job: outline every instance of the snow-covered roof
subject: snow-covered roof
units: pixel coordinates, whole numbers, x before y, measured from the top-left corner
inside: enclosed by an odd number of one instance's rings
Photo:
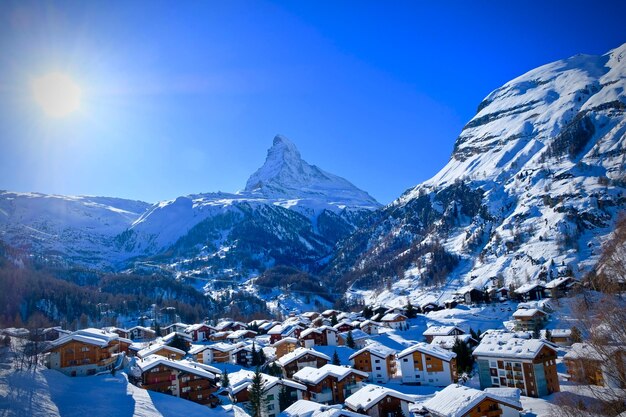
[[[363,353],[368,351],[372,355],[384,359],[391,355],[395,355],[396,351],[393,349],[381,344],[377,342],[372,342],[367,345],[350,356],[349,359],[351,360]]]
[[[197,375],[203,377],[214,380],[217,376],[215,374],[204,369],[197,363],[184,360],[180,361],[175,361],[159,355],[151,355],[136,361],[136,364],[142,373],[147,371],[156,366],[161,365]]]
[[[582,359],[602,361],[606,360],[610,353],[614,352],[618,348],[608,347],[603,348],[604,352],[599,351],[596,347],[590,344],[586,343],[573,343],[571,347],[569,352],[565,354],[564,359],[577,360]]]
[[[537,315],[540,315],[547,316],[547,313],[542,310],[533,308],[531,309],[520,309],[516,310],[513,314],[513,318],[526,318],[533,317]]]
[[[147,347],[137,352],[137,355],[140,359],[151,355],[163,349],[182,356],[186,355],[184,351],[164,344],[159,344],[157,343]]]
[[[134,326],[128,329],[129,332],[131,332],[134,330],[138,330],[149,333],[153,333],[151,334],[157,333],[153,329],[143,326],[136,325],[138,326]]]
[[[378,323],[368,319],[360,323],[360,327],[363,328],[369,326],[379,327],[381,326],[380,323]]]
[[[50,344],[53,348],[67,343],[71,341],[76,341],[102,347],[106,347],[110,342],[120,340],[119,335],[105,330],[93,328],[86,328],[61,337]],[[126,339],[121,339],[124,341],[132,342]]]
[[[398,313],[388,313],[383,316],[380,320],[382,322],[393,322],[399,320],[405,320],[408,318],[402,314]]]
[[[520,339],[509,333],[494,334],[482,339],[480,344],[476,347],[473,353],[474,356],[483,356],[499,358],[507,358],[530,359],[535,358],[542,348],[546,347],[552,350],[556,353],[555,349],[543,341],[538,339]]]
[[[398,354],[398,359],[418,351],[423,353],[437,358],[448,362],[457,357],[456,353],[447,350],[435,345],[422,342],[418,343],[405,349]]]
[[[304,338],[309,335],[314,333],[319,334],[320,334],[323,332],[317,328],[308,328],[300,333],[300,338]]]
[[[200,324],[189,325],[181,322],[176,322],[178,323],[173,323],[167,326],[163,327],[163,329],[176,328],[186,329],[193,326],[200,326]]]
[[[184,326],[185,332],[191,332],[199,330],[203,328],[213,329],[213,327],[205,323],[199,323],[195,324],[189,325],[185,327]]]
[[[256,335],[258,333],[251,330],[247,330],[243,329],[245,330],[238,330],[231,333],[227,336],[227,339],[237,339],[242,337],[246,337],[250,332],[252,335]]]
[[[272,346],[278,346],[287,343],[298,344],[298,339],[291,337],[285,337],[287,338],[282,338],[282,339],[274,343]]]
[[[553,280],[545,284],[544,287],[548,289],[552,289],[557,287],[562,284],[573,279],[572,277],[567,276],[565,277],[560,277]]]
[[[456,326],[438,326],[434,325],[427,328],[423,333],[424,336],[446,336],[451,334],[455,330],[457,330],[464,334],[466,332],[462,329]]]
[[[365,372],[354,369],[350,367],[340,366],[329,364],[327,364],[318,369],[311,367],[305,367],[294,374],[292,378],[301,382],[315,385],[322,381],[326,377],[331,376],[340,381],[352,374],[360,375],[364,378],[368,378],[369,374]]]
[[[267,334],[272,335],[278,334],[279,336],[282,332],[283,328],[282,324],[277,324],[271,328],[267,333]]]
[[[206,350],[211,346],[209,345],[192,345],[188,352],[191,355],[195,355]]]
[[[452,384],[435,394],[435,396],[422,404],[433,416],[440,417],[461,417],[469,413],[470,410],[486,399],[492,399],[503,403],[516,409],[521,410],[522,408],[519,402],[519,389],[517,402],[510,397],[501,397],[491,393],[460,385]]]
[[[338,336],[344,340],[346,340],[348,336],[350,332],[354,341],[358,341],[366,339],[370,339],[372,336],[359,329],[354,329],[352,330],[347,332],[339,333]]]
[[[240,371],[229,374],[230,391],[233,395],[249,387],[252,383],[255,373],[247,370],[240,370]],[[263,382],[263,389],[268,390],[277,384],[281,384],[289,387],[303,391],[306,391],[306,386],[294,381],[275,377],[267,374],[262,373],[261,375]]]
[[[325,360],[330,361],[330,357],[320,352],[311,349],[303,348],[298,348],[293,351],[281,357],[278,362],[282,367],[308,354],[312,355]]]
[[[208,349],[215,350],[222,352],[229,352],[235,349],[238,346],[229,343],[219,342],[220,343],[215,343],[207,346]]]
[[[162,337],[162,340],[167,343],[168,342],[172,341],[173,339],[177,337],[186,341],[190,341],[192,340],[192,336],[190,334],[178,332],[172,332]]]
[[[361,408],[366,411],[386,397],[389,396],[411,403],[415,402],[412,396],[405,394],[389,388],[371,384],[365,386],[350,396],[345,400],[345,404],[353,410],[358,410]]]
[[[363,415],[347,410],[342,409],[342,404],[334,405],[326,405],[307,400],[298,400],[277,416],[280,417],[363,417]]]
[[[444,349],[452,349],[457,339],[464,343],[469,343],[472,339],[476,343],[478,342],[473,339],[470,334],[465,334],[461,335],[436,336],[435,336],[430,344],[440,347]]]
[[[560,337],[558,338],[566,337],[570,337],[572,332],[571,329],[549,329],[549,331],[552,337]],[[546,330],[541,330],[541,334],[545,336],[545,334]]]
[[[515,293],[519,294],[523,294],[528,292],[538,287],[546,288],[545,287],[545,283],[541,281],[539,282],[525,284],[521,286],[515,290]]]

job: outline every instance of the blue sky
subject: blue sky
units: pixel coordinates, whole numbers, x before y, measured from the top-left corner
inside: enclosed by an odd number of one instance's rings
[[[281,133],[296,143],[306,161],[348,179],[386,204],[405,190],[434,175],[448,160],[456,137],[481,100],[493,89],[539,65],[579,53],[602,54],[626,41],[623,18],[626,14],[625,2],[520,2],[318,1],[96,2],[3,2],[0,10],[0,188],[17,191],[116,196],[153,202],[191,193],[241,190],[248,176],[262,164],[274,134]],[[33,99],[29,84],[33,78],[55,71],[68,74],[83,90],[79,110],[59,120],[46,117]]]

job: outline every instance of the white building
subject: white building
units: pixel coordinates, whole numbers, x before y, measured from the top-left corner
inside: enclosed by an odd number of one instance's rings
[[[402,383],[417,383],[423,385],[442,386],[446,386],[457,381],[456,358],[456,353],[444,349],[438,346],[422,343],[418,343],[398,353],[397,358],[402,376]]]

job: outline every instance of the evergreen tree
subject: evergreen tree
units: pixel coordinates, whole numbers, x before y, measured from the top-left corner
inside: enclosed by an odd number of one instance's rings
[[[352,331],[350,330],[347,335],[346,340],[346,344],[349,348],[354,349],[356,346],[352,333]]]
[[[223,388],[225,388],[229,386],[230,384],[227,370],[226,369],[222,375],[221,382],[222,389]]]
[[[161,327],[160,327],[159,323],[155,321],[154,326],[155,333],[157,337],[161,337],[162,335]]]
[[[546,329],[545,332],[545,340],[549,341],[550,342],[552,341],[552,337],[551,332],[549,329]]]
[[[571,337],[572,343],[581,343],[582,341],[582,335],[580,330],[575,326],[574,325],[571,329]]]
[[[417,314],[417,312],[413,305],[411,303],[409,299],[406,306],[406,314],[407,318],[415,318]]]
[[[250,386],[248,389],[249,395],[248,412],[251,417],[260,417],[267,406],[268,402],[262,374],[259,367],[257,367]]]
[[[363,317],[367,319],[369,319],[373,316],[373,312],[371,306],[367,305],[369,306],[365,306],[362,312]]]
[[[340,360],[340,359],[336,350],[335,350],[333,355],[332,358],[332,364],[337,366],[341,365]]]
[[[186,352],[188,351],[188,346],[184,339],[182,338],[177,334],[176,334],[168,344],[171,348],[172,347],[182,350]]]
[[[251,349],[252,351],[251,356],[251,365],[255,367],[256,367],[260,366],[258,353],[256,349],[255,343],[254,340]]]
[[[334,326],[338,324],[338,321],[336,315],[333,314],[330,319],[331,321],[331,325]]]
[[[470,333],[471,337],[477,341],[479,341],[479,335],[473,330],[474,329],[470,327]]]
[[[259,366],[264,366],[267,360],[266,356],[262,348],[259,348],[258,350],[257,359],[258,357]]]
[[[281,388],[280,388],[278,400],[279,400],[279,411],[281,412],[283,411],[290,406],[295,402],[294,400],[287,389],[285,385],[281,384]]]
[[[472,353],[467,344],[463,342],[460,338],[455,338],[455,341],[452,350],[457,355],[456,359],[457,369],[458,373],[470,372],[473,366],[474,362],[473,358]]]

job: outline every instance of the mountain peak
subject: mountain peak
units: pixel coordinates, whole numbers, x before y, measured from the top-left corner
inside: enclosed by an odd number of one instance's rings
[[[281,135],[276,135],[273,140],[273,145],[269,148],[264,165],[251,175],[246,184],[245,192],[257,193],[267,197],[290,198],[310,198],[324,200],[345,202],[349,206],[356,202],[358,207],[359,205],[379,207],[379,203],[365,192],[356,187],[348,181],[342,178],[324,171],[314,165],[310,164],[303,160],[295,144],[286,137]]]

